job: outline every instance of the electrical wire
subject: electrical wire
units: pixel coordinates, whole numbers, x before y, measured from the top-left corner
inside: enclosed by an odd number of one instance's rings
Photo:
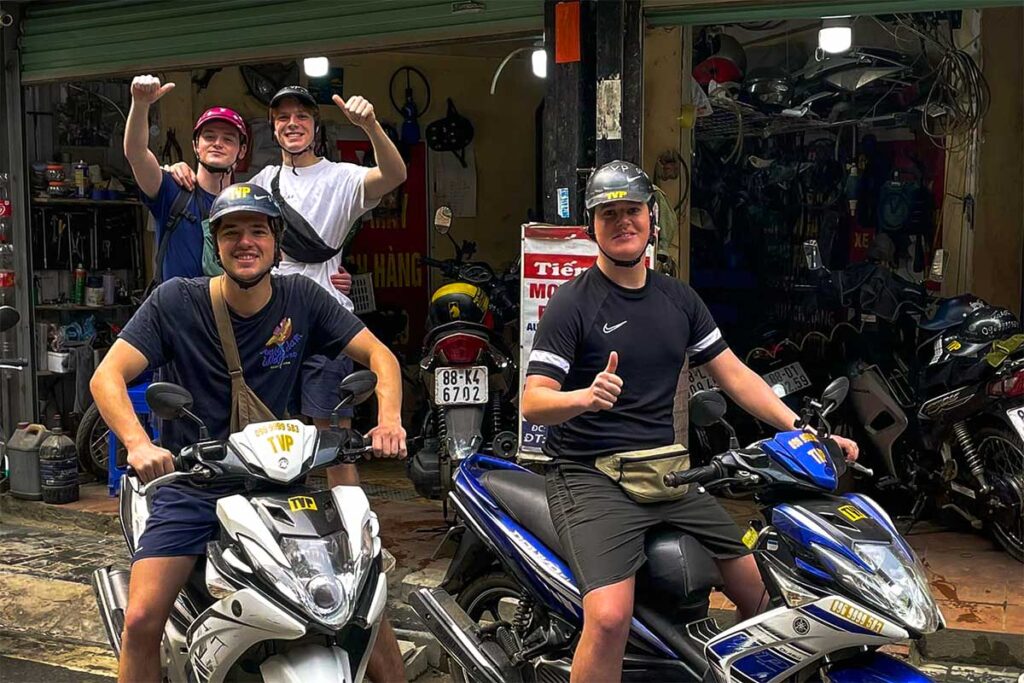
[[[126,116],[120,107],[111,99],[103,95],[88,89],[76,85],[72,83],[66,83],[67,87],[96,97],[104,101],[114,108],[119,113],[123,120],[127,120]]]
[[[973,37],[964,47],[957,46],[951,25],[947,36],[942,36],[937,26],[933,26],[934,34],[917,27],[918,20],[913,15],[895,14],[898,27],[911,32],[940,51],[942,55],[929,77],[935,77],[926,97],[922,117],[922,129],[935,146],[948,151],[956,151],[968,146],[972,133],[978,130],[990,106],[991,94],[989,84],[977,62],[967,51],[980,39],[980,35]],[[936,110],[943,112],[941,129],[931,122],[931,112]],[[947,143],[948,139],[958,140],[952,144]]]

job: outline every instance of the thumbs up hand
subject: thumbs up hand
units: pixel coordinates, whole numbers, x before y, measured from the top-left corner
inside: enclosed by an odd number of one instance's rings
[[[585,412],[595,412],[611,409],[617,401],[622,389],[623,381],[616,373],[618,362],[617,352],[612,351],[609,356],[608,362],[605,369],[596,376],[592,384],[585,392]]]

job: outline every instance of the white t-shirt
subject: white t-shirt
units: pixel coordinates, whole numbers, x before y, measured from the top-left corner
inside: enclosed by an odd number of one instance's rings
[[[370,168],[348,163],[320,159],[315,165],[299,168],[286,167],[280,172],[279,187],[282,196],[292,208],[299,212],[316,231],[325,244],[333,248],[340,246],[356,220],[379,203],[379,199],[367,201],[364,195],[364,178]],[[278,271],[284,274],[298,273],[311,278],[329,292],[349,310],[353,310],[353,304],[349,298],[333,287],[329,277],[337,272],[342,260],[342,252],[325,263],[303,263],[295,261],[284,255]],[[266,166],[249,181],[269,190],[280,166]]]

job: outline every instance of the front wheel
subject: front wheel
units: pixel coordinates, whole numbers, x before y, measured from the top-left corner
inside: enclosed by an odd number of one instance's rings
[[[1015,559],[1024,563],[1024,444],[1015,432],[1003,427],[982,427],[975,435],[979,455],[984,464],[988,482],[992,489],[986,520],[995,540]]]
[[[521,592],[517,583],[505,574],[495,572],[478,577],[467,584],[459,593],[456,599],[457,603],[477,625],[483,628],[501,621],[513,623],[519,606]],[[451,661],[452,676],[456,683],[471,683],[464,670],[456,662]],[[492,634],[485,638],[494,638]]]

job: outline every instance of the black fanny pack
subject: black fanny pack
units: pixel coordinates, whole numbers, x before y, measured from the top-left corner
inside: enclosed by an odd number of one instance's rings
[[[296,261],[303,263],[324,263],[336,257],[341,251],[342,247],[332,248],[327,245],[303,216],[286,202],[282,196],[279,187],[279,178],[283,164],[271,182],[271,189],[273,197],[280,207],[285,227],[282,244],[282,249],[285,254]]]

